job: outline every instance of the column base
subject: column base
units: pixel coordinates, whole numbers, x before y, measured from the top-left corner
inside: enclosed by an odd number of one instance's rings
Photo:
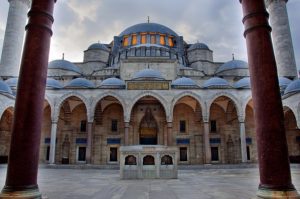
[[[300,199],[300,196],[296,190],[280,191],[264,189],[259,189],[257,193],[257,199]]]
[[[38,187],[37,186],[23,187],[9,187],[5,186],[1,192],[0,195],[0,199],[39,199],[48,198],[46,197],[42,196],[42,195],[39,191]]]

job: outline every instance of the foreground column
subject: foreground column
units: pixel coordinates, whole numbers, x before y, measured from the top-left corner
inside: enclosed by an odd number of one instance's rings
[[[52,121],[51,130],[50,146],[50,152],[49,163],[51,164],[55,164],[55,159],[56,143],[56,139],[57,125],[57,121]]]
[[[86,158],[86,162],[87,164],[91,164],[91,160],[92,148],[92,130],[93,122],[89,121],[87,125],[87,145]]]
[[[0,198],[41,198],[37,183],[37,178],[41,129],[43,114],[43,108],[47,71],[48,60],[50,44],[50,40],[52,33],[51,28],[53,21],[52,14],[55,0],[33,0],[31,9],[28,14],[29,18],[28,24],[26,27],[27,32],[22,59],[17,93],[13,126],[9,159],[6,181],[5,185],[1,193]]]
[[[245,27],[245,35],[247,46],[251,83],[251,87],[254,106],[255,120],[255,124],[257,136],[258,158],[259,162],[260,180],[259,189],[257,195],[260,198],[299,198],[299,197],[291,181],[291,176],[289,164],[287,145],[284,127],[282,104],[280,95],[275,61],[270,34],[271,29],[268,23],[268,14],[265,8],[264,0],[240,0],[242,4],[244,16],[243,22]],[[266,102],[266,95],[268,99]]]
[[[205,157],[205,162],[206,164],[210,164],[211,162],[211,153],[210,144],[209,140],[210,142],[209,133],[209,122],[204,122],[204,141]]]

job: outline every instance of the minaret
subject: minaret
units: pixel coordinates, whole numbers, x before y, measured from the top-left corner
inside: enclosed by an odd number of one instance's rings
[[[9,9],[6,26],[1,59],[1,63],[0,72],[1,76],[18,76],[19,74],[20,62],[24,36],[25,30],[25,25],[27,18],[27,13],[31,3],[31,0],[8,0],[9,4]]]
[[[272,38],[273,42],[274,50],[277,66],[278,75],[290,78],[294,78],[297,77],[297,69],[295,60],[292,40],[289,23],[288,15],[287,11],[286,4],[288,0],[265,0],[266,6],[270,15],[270,24],[272,28]]]

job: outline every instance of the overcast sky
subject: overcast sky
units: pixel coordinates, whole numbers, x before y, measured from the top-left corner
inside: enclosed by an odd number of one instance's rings
[[[50,60],[57,59],[61,59],[63,53],[65,53],[65,59],[75,62],[79,62],[83,60],[83,51],[91,44],[99,41],[102,43],[109,43],[113,40],[113,36],[116,36],[128,27],[138,23],[142,23],[147,21],[147,16],[151,16],[149,21],[162,24],[170,28],[183,37],[187,43],[194,43],[198,41],[205,43],[214,51],[214,61],[225,62],[231,60],[233,52],[236,59],[241,59],[247,61],[245,42],[243,36],[242,11],[241,6],[238,0],[229,1],[228,0],[141,0],[59,0],[56,3],[54,16],[55,20],[53,28],[54,32],[51,45]],[[300,0],[291,0],[287,3],[296,59],[298,69],[300,66],[300,25]],[[2,46],[7,15],[9,5],[7,0],[0,0],[0,51],[2,50]]]

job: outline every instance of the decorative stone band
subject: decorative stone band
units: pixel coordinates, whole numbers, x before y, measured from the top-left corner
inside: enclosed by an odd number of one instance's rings
[[[46,29],[50,34],[52,36],[53,33],[51,28],[54,21],[54,20],[53,16],[49,13],[43,11],[39,11],[32,9],[31,9],[28,14],[29,20],[28,24],[25,26],[25,30],[27,30],[31,27]],[[41,16],[37,19],[35,16],[37,16],[37,15]]]
[[[1,194],[0,198],[4,198],[9,199],[9,198],[14,199],[18,199],[18,198],[22,199],[26,198],[31,199],[42,198],[42,196],[40,192],[39,191],[38,185],[33,185],[29,186],[18,186],[20,187],[15,186],[11,187],[9,186],[5,186],[2,191]]]
[[[265,28],[269,30],[271,33],[272,28],[271,27],[268,23],[267,19],[269,16],[269,14],[265,11],[259,11],[261,12],[257,12],[251,13],[245,16],[244,17],[242,21],[243,22],[245,26],[244,37],[250,32],[258,28]],[[251,20],[254,18],[255,18],[255,20]],[[258,21],[260,22],[257,22]]]

